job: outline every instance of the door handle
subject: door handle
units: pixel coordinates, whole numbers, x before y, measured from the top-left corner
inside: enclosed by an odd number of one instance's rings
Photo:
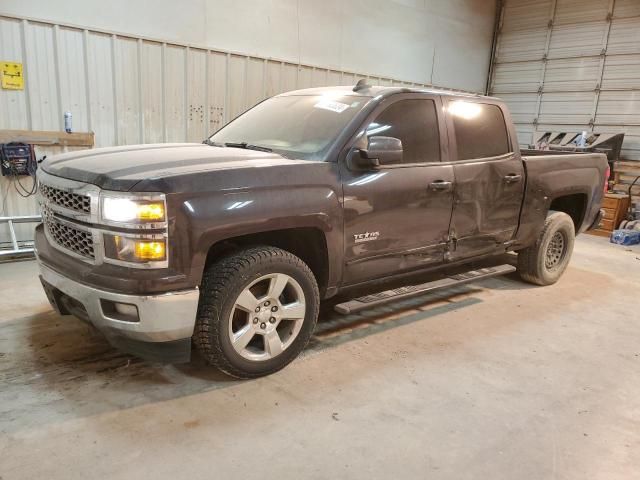
[[[430,189],[434,190],[435,191],[446,191],[450,190],[452,186],[452,182],[448,181],[438,180],[429,184]]]
[[[508,183],[514,183],[518,182],[522,179],[522,175],[518,174],[509,174],[505,176],[504,175],[504,180]]]

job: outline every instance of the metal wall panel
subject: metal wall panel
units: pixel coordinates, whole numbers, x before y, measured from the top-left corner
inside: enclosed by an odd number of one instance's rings
[[[369,77],[367,73],[347,72],[329,69],[318,66],[297,64],[212,50],[198,45],[181,45],[153,39],[0,16],[0,59],[24,63],[26,87],[23,91],[0,90],[0,129],[19,129],[63,130],[63,113],[69,110],[73,116],[73,129],[77,131],[94,131],[96,147],[143,143],[174,142],[198,142],[253,105],[268,97],[286,91],[315,86],[352,85],[360,78],[369,78],[371,84],[427,86],[396,79]],[[37,213],[34,197],[23,199],[5,177],[0,179],[1,215],[27,215]],[[38,156],[57,154],[67,149],[53,148],[37,148]],[[30,239],[31,225],[23,225],[18,228],[19,239]],[[0,231],[0,242],[7,240],[6,232]],[[22,181],[26,186],[31,180],[26,178]]]
[[[547,58],[567,58],[587,56],[597,56],[601,54],[603,40],[607,31],[607,26],[605,22],[597,22],[593,23],[560,25],[555,26],[551,35],[551,41]]]
[[[27,107],[27,91],[11,90],[5,90],[0,96],[0,116],[0,128],[5,129],[25,129],[30,128],[30,111]],[[25,63],[25,57],[23,47],[23,25],[20,20],[4,18],[0,17],[0,59]],[[23,66],[28,69],[28,64]]]
[[[599,82],[600,76],[600,59],[597,57],[584,57],[580,58],[573,58],[550,60],[547,62],[544,83],[544,88],[545,92],[581,91],[586,90],[593,92]]]
[[[527,60],[539,60],[544,56],[547,31],[546,29],[540,29],[509,31],[505,32],[500,35],[500,41],[497,46],[496,51],[496,63],[513,62],[519,62]]]
[[[59,103],[58,88],[59,77],[57,63],[57,50],[54,37],[54,26],[34,23],[28,23],[25,28],[26,62],[30,70],[30,75],[25,75],[26,87],[29,91],[29,106],[31,113],[31,129],[38,130],[46,130],[53,126],[57,130],[61,130],[63,125],[61,119]]]
[[[627,17],[640,16],[640,2],[637,0],[617,0],[614,7],[613,14],[613,18],[622,18]]]
[[[606,19],[608,12],[608,2],[600,0],[557,0],[554,24],[557,26],[571,24],[583,24],[589,22],[601,22]]]
[[[187,52],[187,68],[186,75],[189,80],[187,88],[187,136],[186,140],[189,142],[200,142],[207,136],[208,128],[206,117],[207,111],[207,96],[208,92],[207,69],[207,51],[199,49],[189,49]]]
[[[552,0],[539,0],[534,4],[529,0],[510,0],[504,6],[502,29],[502,33],[523,30],[541,30],[546,29],[549,18],[549,12],[552,7]]]
[[[159,143],[164,141],[164,120],[163,69],[163,46],[159,43],[142,41],[140,65],[142,92],[141,118],[142,124],[142,143]]]
[[[75,131],[89,131],[90,127],[87,106],[87,84],[83,37],[83,32],[75,29],[59,28],[57,32],[57,48],[60,97],[60,107],[73,112],[72,124]],[[55,112],[58,116],[60,112]]]
[[[112,48],[113,37],[109,35],[94,32],[90,32],[84,37],[87,50],[86,58],[88,63],[87,68],[89,98],[88,105],[90,116],[90,123],[92,131],[96,132],[95,142],[97,147],[117,145],[119,144],[116,134],[115,95]],[[44,127],[45,130],[55,130],[60,127],[56,124],[51,124]],[[28,70],[25,76],[31,75]],[[58,116],[62,115],[58,111]]]
[[[531,132],[536,130],[622,132],[626,133],[622,154],[624,158],[640,160],[640,0],[553,0],[542,2],[533,2],[525,0],[505,0],[501,14],[490,91],[506,100],[512,111],[520,144],[527,145],[531,140]]]
[[[533,92],[537,91],[541,78],[544,63],[540,60],[536,61],[505,63],[496,64],[493,80],[493,93],[497,95],[503,93],[526,92]]]
[[[122,145],[141,143],[140,126],[141,111],[140,107],[141,97],[139,75],[140,75],[138,53],[138,45],[135,39],[123,38],[114,38],[112,44],[114,48],[113,61],[113,68],[115,92],[115,106],[118,143]]]

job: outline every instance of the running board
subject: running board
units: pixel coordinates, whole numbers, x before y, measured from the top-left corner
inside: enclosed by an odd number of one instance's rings
[[[345,315],[398,300],[411,297],[430,292],[471,282],[514,272],[517,269],[511,265],[506,264],[493,267],[473,270],[459,274],[449,276],[445,278],[417,285],[407,286],[381,292],[353,299],[346,302],[335,305],[334,310],[339,313]]]

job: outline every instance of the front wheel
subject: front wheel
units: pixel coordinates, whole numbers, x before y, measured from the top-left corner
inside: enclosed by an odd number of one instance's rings
[[[194,340],[196,347],[208,362],[228,374],[238,378],[254,378],[278,371],[292,361],[304,348],[314,330],[319,310],[319,294],[316,280],[308,266],[300,259],[289,252],[273,247],[264,246],[246,249],[212,264],[204,274]]]
[[[518,253],[518,259],[517,270],[521,278],[526,281],[538,285],[550,285],[556,283],[566,269],[570,260],[575,240],[575,229],[573,221],[570,216],[562,212],[550,211],[543,228],[534,244]]]

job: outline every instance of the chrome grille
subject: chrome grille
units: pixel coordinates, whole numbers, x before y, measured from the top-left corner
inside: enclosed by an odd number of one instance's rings
[[[95,259],[95,255],[93,238],[91,232],[78,229],[68,225],[57,221],[53,215],[49,214],[43,214],[44,223],[50,236],[56,243],[64,248],[84,257],[91,259]]]
[[[72,210],[89,214],[91,211],[91,201],[89,196],[73,193],[40,183],[40,192],[48,201],[56,205]]]

